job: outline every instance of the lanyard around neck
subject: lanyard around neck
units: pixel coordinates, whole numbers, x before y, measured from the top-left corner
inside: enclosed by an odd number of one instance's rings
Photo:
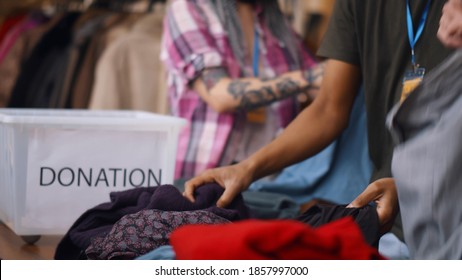
[[[253,71],[254,77],[259,77],[259,38],[257,29],[255,28],[254,37],[254,41],[253,60]]]
[[[423,32],[424,28],[428,15],[431,0],[428,0],[427,4],[419,22],[419,26],[418,27],[415,36],[414,33],[414,29],[412,17],[411,13],[410,8],[409,0],[406,0],[407,8],[407,22],[408,36],[411,49],[411,60],[414,67],[416,67],[415,53],[414,49],[417,42],[420,38]]]

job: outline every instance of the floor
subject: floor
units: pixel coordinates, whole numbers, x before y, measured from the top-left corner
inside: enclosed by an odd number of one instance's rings
[[[22,238],[17,235],[12,231],[4,224],[0,223],[0,258],[4,260],[52,260],[54,255],[55,250],[57,245],[62,238],[62,236],[41,236],[39,240],[32,245],[26,243]]]

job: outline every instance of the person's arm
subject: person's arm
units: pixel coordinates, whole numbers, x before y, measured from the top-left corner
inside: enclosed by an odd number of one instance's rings
[[[268,105],[276,101],[282,100],[289,97],[301,94],[307,94],[312,100],[317,93],[319,89],[324,71],[324,64],[322,63],[304,71],[295,71],[289,72],[272,79],[247,78],[231,79],[224,68],[219,67],[215,68],[205,69],[200,77],[193,82],[193,89],[198,92],[202,99],[217,112],[221,113],[226,112],[232,112],[238,110],[249,110]]]
[[[325,71],[320,92],[311,105],[305,108],[289,126],[273,141],[259,150],[249,158],[235,165],[209,170],[185,183],[185,196],[194,202],[194,190],[205,183],[216,182],[226,189],[217,204],[220,208],[229,204],[238,193],[248,188],[251,182],[265,176],[273,173],[316,154],[336,139],[347,126],[351,109],[359,88],[361,79],[359,66],[354,65],[335,60],[328,60]]]
[[[462,48],[462,0],[447,0],[449,1],[445,4],[440,22],[440,26],[437,35],[441,42],[446,46],[452,48]]]

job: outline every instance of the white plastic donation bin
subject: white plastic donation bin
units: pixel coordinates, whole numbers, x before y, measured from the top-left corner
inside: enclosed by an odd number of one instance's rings
[[[136,111],[104,111],[37,109],[0,109],[0,219],[17,234],[22,236],[37,235],[60,235],[66,233],[70,227],[85,211],[109,200],[109,192],[122,191],[138,187],[153,187],[163,184],[173,184],[173,179],[178,137],[181,127],[187,122],[179,118]]]

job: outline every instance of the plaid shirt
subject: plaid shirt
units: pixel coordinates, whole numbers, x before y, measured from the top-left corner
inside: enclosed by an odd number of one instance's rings
[[[234,57],[229,40],[242,40],[242,38],[229,38],[213,8],[208,4],[208,0],[173,0],[167,12],[165,19],[162,43],[161,58],[165,65],[168,73],[168,93],[172,114],[190,121],[180,134],[175,171],[175,179],[192,177],[207,169],[216,167],[220,164],[228,164],[221,161],[226,145],[235,145],[239,143],[228,143],[231,133],[241,133],[233,128],[237,121],[245,121],[245,117],[238,117],[236,113],[227,113],[219,114],[209,107],[189,85],[207,68],[220,67],[225,68],[232,79],[247,76],[243,73],[252,73],[252,65],[246,65],[247,69],[241,70],[238,63]],[[255,26],[260,36],[260,57],[262,68],[260,72],[262,77],[271,78],[292,70],[289,64],[290,59],[287,51],[279,41],[273,37],[268,29],[264,24],[261,13],[256,9],[258,21]],[[293,119],[297,112],[296,101],[292,98],[271,104],[271,108],[277,115],[278,127],[283,128]],[[314,65],[315,61],[298,38],[303,58],[302,65],[309,67]]]

